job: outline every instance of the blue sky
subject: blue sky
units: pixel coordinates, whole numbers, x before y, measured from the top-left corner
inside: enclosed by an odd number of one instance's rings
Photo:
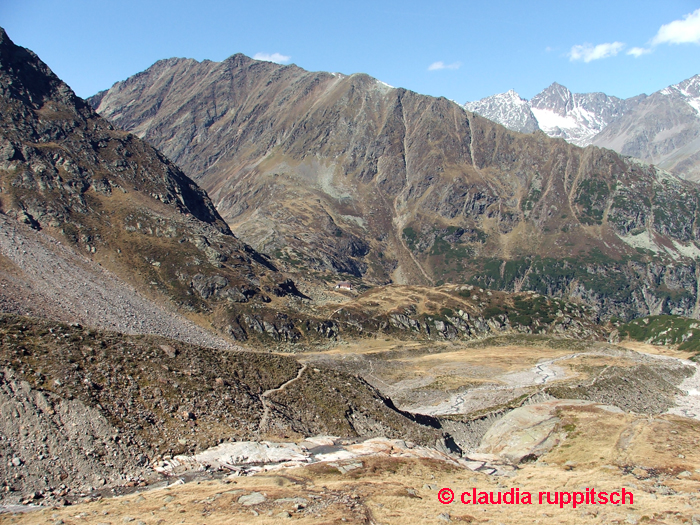
[[[310,70],[336,71],[344,73],[364,72],[394,86],[464,102],[513,89],[528,99],[555,81],[577,92],[602,91],[622,98],[652,92],[700,73],[700,1],[661,0],[518,1],[505,0],[453,1],[355,1],[341,3],[313,1],[170,1],[3,0],[0,4],[0,23],[15,43],[32,49],[83,98],[147,68],[158,59],[173,57],[221,60],[235,53],[266,56]]]

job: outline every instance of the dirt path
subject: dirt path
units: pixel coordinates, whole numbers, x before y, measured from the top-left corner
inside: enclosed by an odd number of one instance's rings
[[[264,409],[259,425],[258,430],[260,433],[267,426],[271,410],[268,398],[271,394],[282,391],[288,386],[299,379],[309,366],[303,364],[295,377],[287,381],[277,388],[267,390],[261,394],[260,399],[263,405]]]

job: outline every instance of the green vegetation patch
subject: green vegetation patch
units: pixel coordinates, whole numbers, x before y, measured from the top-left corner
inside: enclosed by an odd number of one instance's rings
[[[418,240],[417,236],[417,232],[411,227],[406,227],[403,231],[403,237],[409,249],[413,250]]]
[[[579,206],[581,211],[580,218],[581,222],[589,225],[596,224],[601,225],[606,205],[606,201],[611,193],[606,181],[593,178],[582,181],[579,185],[575,201]]]
[[[620,337],[628,337],[633,340],[646,342],[657,345],[679,345],[677,349],[691,351],[700,354],[700,321],[684,317],[672,315],[657,315],[634,320],[619,327]]]

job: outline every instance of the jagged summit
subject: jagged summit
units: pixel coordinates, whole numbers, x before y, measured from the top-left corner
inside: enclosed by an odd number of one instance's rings
[[[530,102],[530,106],[544,132],[551,136],[561,137],[572,143],[582,146],[588,145],[594,136],[607,126],[610,122],[623,114],[626,107],[624,101],[616,97],[610,97],[602,93],[575,94],[559,83],[554,83],[537,95]]]
[[[700,74],[660,91],[661,94],[670,94],[674,92],[678,93],[683,98],[685,102],[696,110],[700,115]]]
[[[507,93],[499,94],[484,98],[476,102],[466,103],[464,107],[489,119],[499,123],[512,130],[525,133],[530,133],[540,129],[538,125],[537,120],[531,110],[527,101],[521,97],[518,93],[511,89]]]
[[[531,106],[543,109],[548,109],[562,116],[566,116],[567,112],[573,110],[575,106],[574,97],[570,90],[557,82],[554,82],[538,94],[534,96],[530,102]]]
[[[700,74],[656,92],[647,97],[643,96],[627,100],[634,103],[626,114],[612,123],[593,140],[593,144],[612,149],[657,165],[663,168],[692,180],[700,180]]]

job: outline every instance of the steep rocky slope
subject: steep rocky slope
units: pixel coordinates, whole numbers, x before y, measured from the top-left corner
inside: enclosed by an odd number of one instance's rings
[[[0,312],[47,318],[69,323],[76,322],[99,328],[132,334],[146,333],[178,339],[189,343],[212,347],[233,348],[232,343],[202,328],[176,312],[172,305],[157,304],[101,266],[52,237],[0,214]]]
[[[661,167],[691,180],[700,181],[700,74],[680,83],[656,92],[640,101],[636,107],[612,123],[593,139],[592,143],[602,147],[607,147],[626,155],[630,155]]]
[[[699,255],[697,217],[700,195],[697,186],[597,147],[582,149],[542,134],[515,134],[448,101],[389,87],[367,76],[307,72],[295,66],[282,66],[235,55],[222,62],[168,59],[92,98],[99,112],[121,128],[137,134],[161,149],[206,189],[225,220],[245,241],[271,256],[300,279],[323,283],[335,278],[334,272],[357,277],[369,283],[434,283],[467,281],[485,287],[515,291],[526,290],[584,300],[596,306],[603,317],[627,317],[664,312],[696,316],[698,298],[695,256]]]
[[[74,320],[131,331],[152,324],[113,293],[124,282],[157,303],[172,304],[205,325],[210,323],[214,307],[236,309],[236,305],[261,306],[289,294],[298,294],[293,282],[277,271],[267,259],[237,239],[214,208],[206,193],[160,153],[132,134],[115,129],[65,86],[33,52],[15,45],[0,28],[0,209],[4,225],[10,218],[50,236],[39,242],[24,230],[8,227],[1,243],[8,267],[15,266],[12,278],[5,272],[5,281],[13,285],[0,291],[6,310],[31,313],[31,304],[21,305],[23,292],[34,290],[26,296],[53,297],[45,314],[57,311],[56,304],[71,305],[53,317]],[[75,250],[91,260],[76,265],[69,251]],[[92,265],[83,282],[75,283],[71,276]],[[98,263],[114,276],[100,283]],[[64,270],[51,259],[70,261]],[[52,236],[63,241],[61,246],[48,240]],[[63,293],[59,285],[75,287]],[[83,298],[75,286],[83,286]]]

